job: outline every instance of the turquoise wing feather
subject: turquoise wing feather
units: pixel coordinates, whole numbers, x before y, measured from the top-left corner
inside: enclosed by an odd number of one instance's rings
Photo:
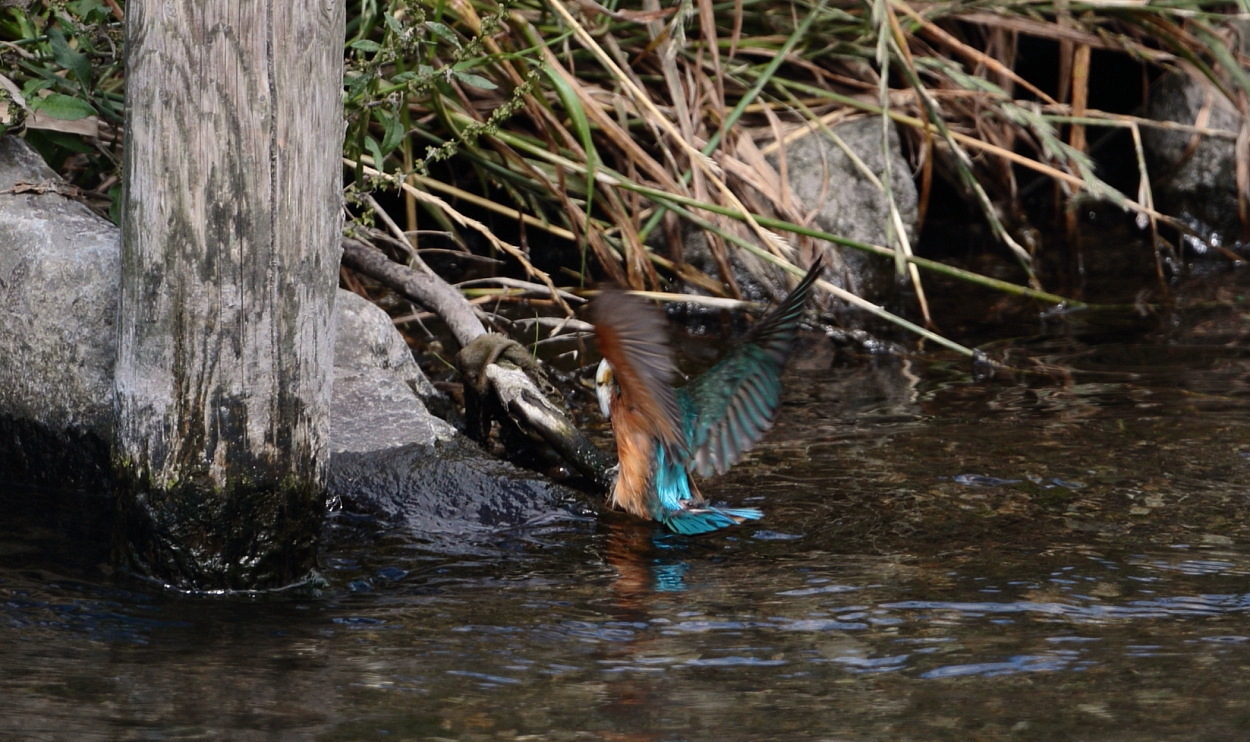
[[[703,476],[724,473],[772,427],[781,400],[781,374],[795,342],[802,310],[822,266],[819,259],[786,299],[750,331],[743,341],[713,367],[677,391],[677,401],[682,413],[682,421],[688,449],[684,463],[687,469]]]
[[[720,508],[706,504],[691,482],[687,469],[661,445],[656,463],[654,497],[651,502],[650,512],[653,517],[675,532],[688,535],[704,533],[761,518],[764,514],[756,508]]]

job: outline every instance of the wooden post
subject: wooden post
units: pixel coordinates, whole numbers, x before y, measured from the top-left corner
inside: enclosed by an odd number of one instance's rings
[[[131,0],[126,6],[127,84],[122,266],[115,387],[117,422],[114,459],[119,481],[118,554],[124,565],[181,590],[269,589],[297,583],[311,575],[322,517],[333,353],[331,319],[341,232],[342,72],[345,4],[340,0],[259,0],[244,3],[195,0]]]

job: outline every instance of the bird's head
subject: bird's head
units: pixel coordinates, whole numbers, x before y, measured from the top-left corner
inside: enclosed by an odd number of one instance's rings
[[[599,363],[596,374],[595,381],[596,394],[601,411],[605,419],[610,420],[612,403],[618,391],[613,368],[605,358]]]
[[[676,375],[668,344],[667,322],[661,310],[637,296],[617,290],[604,290],[593,301],[590,308],[598,346],[604,360],[598,367],[596,375],[596,390],[602,413],[612,421],[614,432],[648,436],[672,447],[682,446],[681,415],[673,385]]]

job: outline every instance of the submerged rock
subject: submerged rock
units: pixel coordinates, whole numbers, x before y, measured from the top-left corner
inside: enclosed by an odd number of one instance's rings
[[[577,500],[575,492],[503,461],[484,456],[476,444],[458,435],[427,444],[413,443],[363,451],[337,449],[332,458],[327,489],[335,495],[344,510],[377,519],[391,530],[397,529],[427,548],[454,553],[477,551],[479,542],[504,529],[558,519],[572,519]]]
[[[110,490],[109,443],[114,432],[113,371],[116,353],[115,320],[120,270],[120,230],[81,204],[56,192],[59,179],[23,140],[0,136],[0,191],[0,230],[0,438],[0,479],[64,488],[79,488],[101,496]],[[425,401],[439,397],[385,313],[359,296],[340,290],[335,309],[337,332],[327,496],[421,533],[426,527],[443,532],[476,532],[522,523],[543,513],[563,512],[571,492],[486,455],[445,421],[429,413]]]

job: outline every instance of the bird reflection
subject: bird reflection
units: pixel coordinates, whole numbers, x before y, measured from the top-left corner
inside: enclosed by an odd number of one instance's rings
[[[686,590],[685,577],[690,568],[684,557],[688,543],[682,537],[657,531],[653,526],[644,522],[615,516],[607,521],[606,559],[616,573],[613,590],[622,608],[641,608],[636,602],[656,592],[680,592]]]

